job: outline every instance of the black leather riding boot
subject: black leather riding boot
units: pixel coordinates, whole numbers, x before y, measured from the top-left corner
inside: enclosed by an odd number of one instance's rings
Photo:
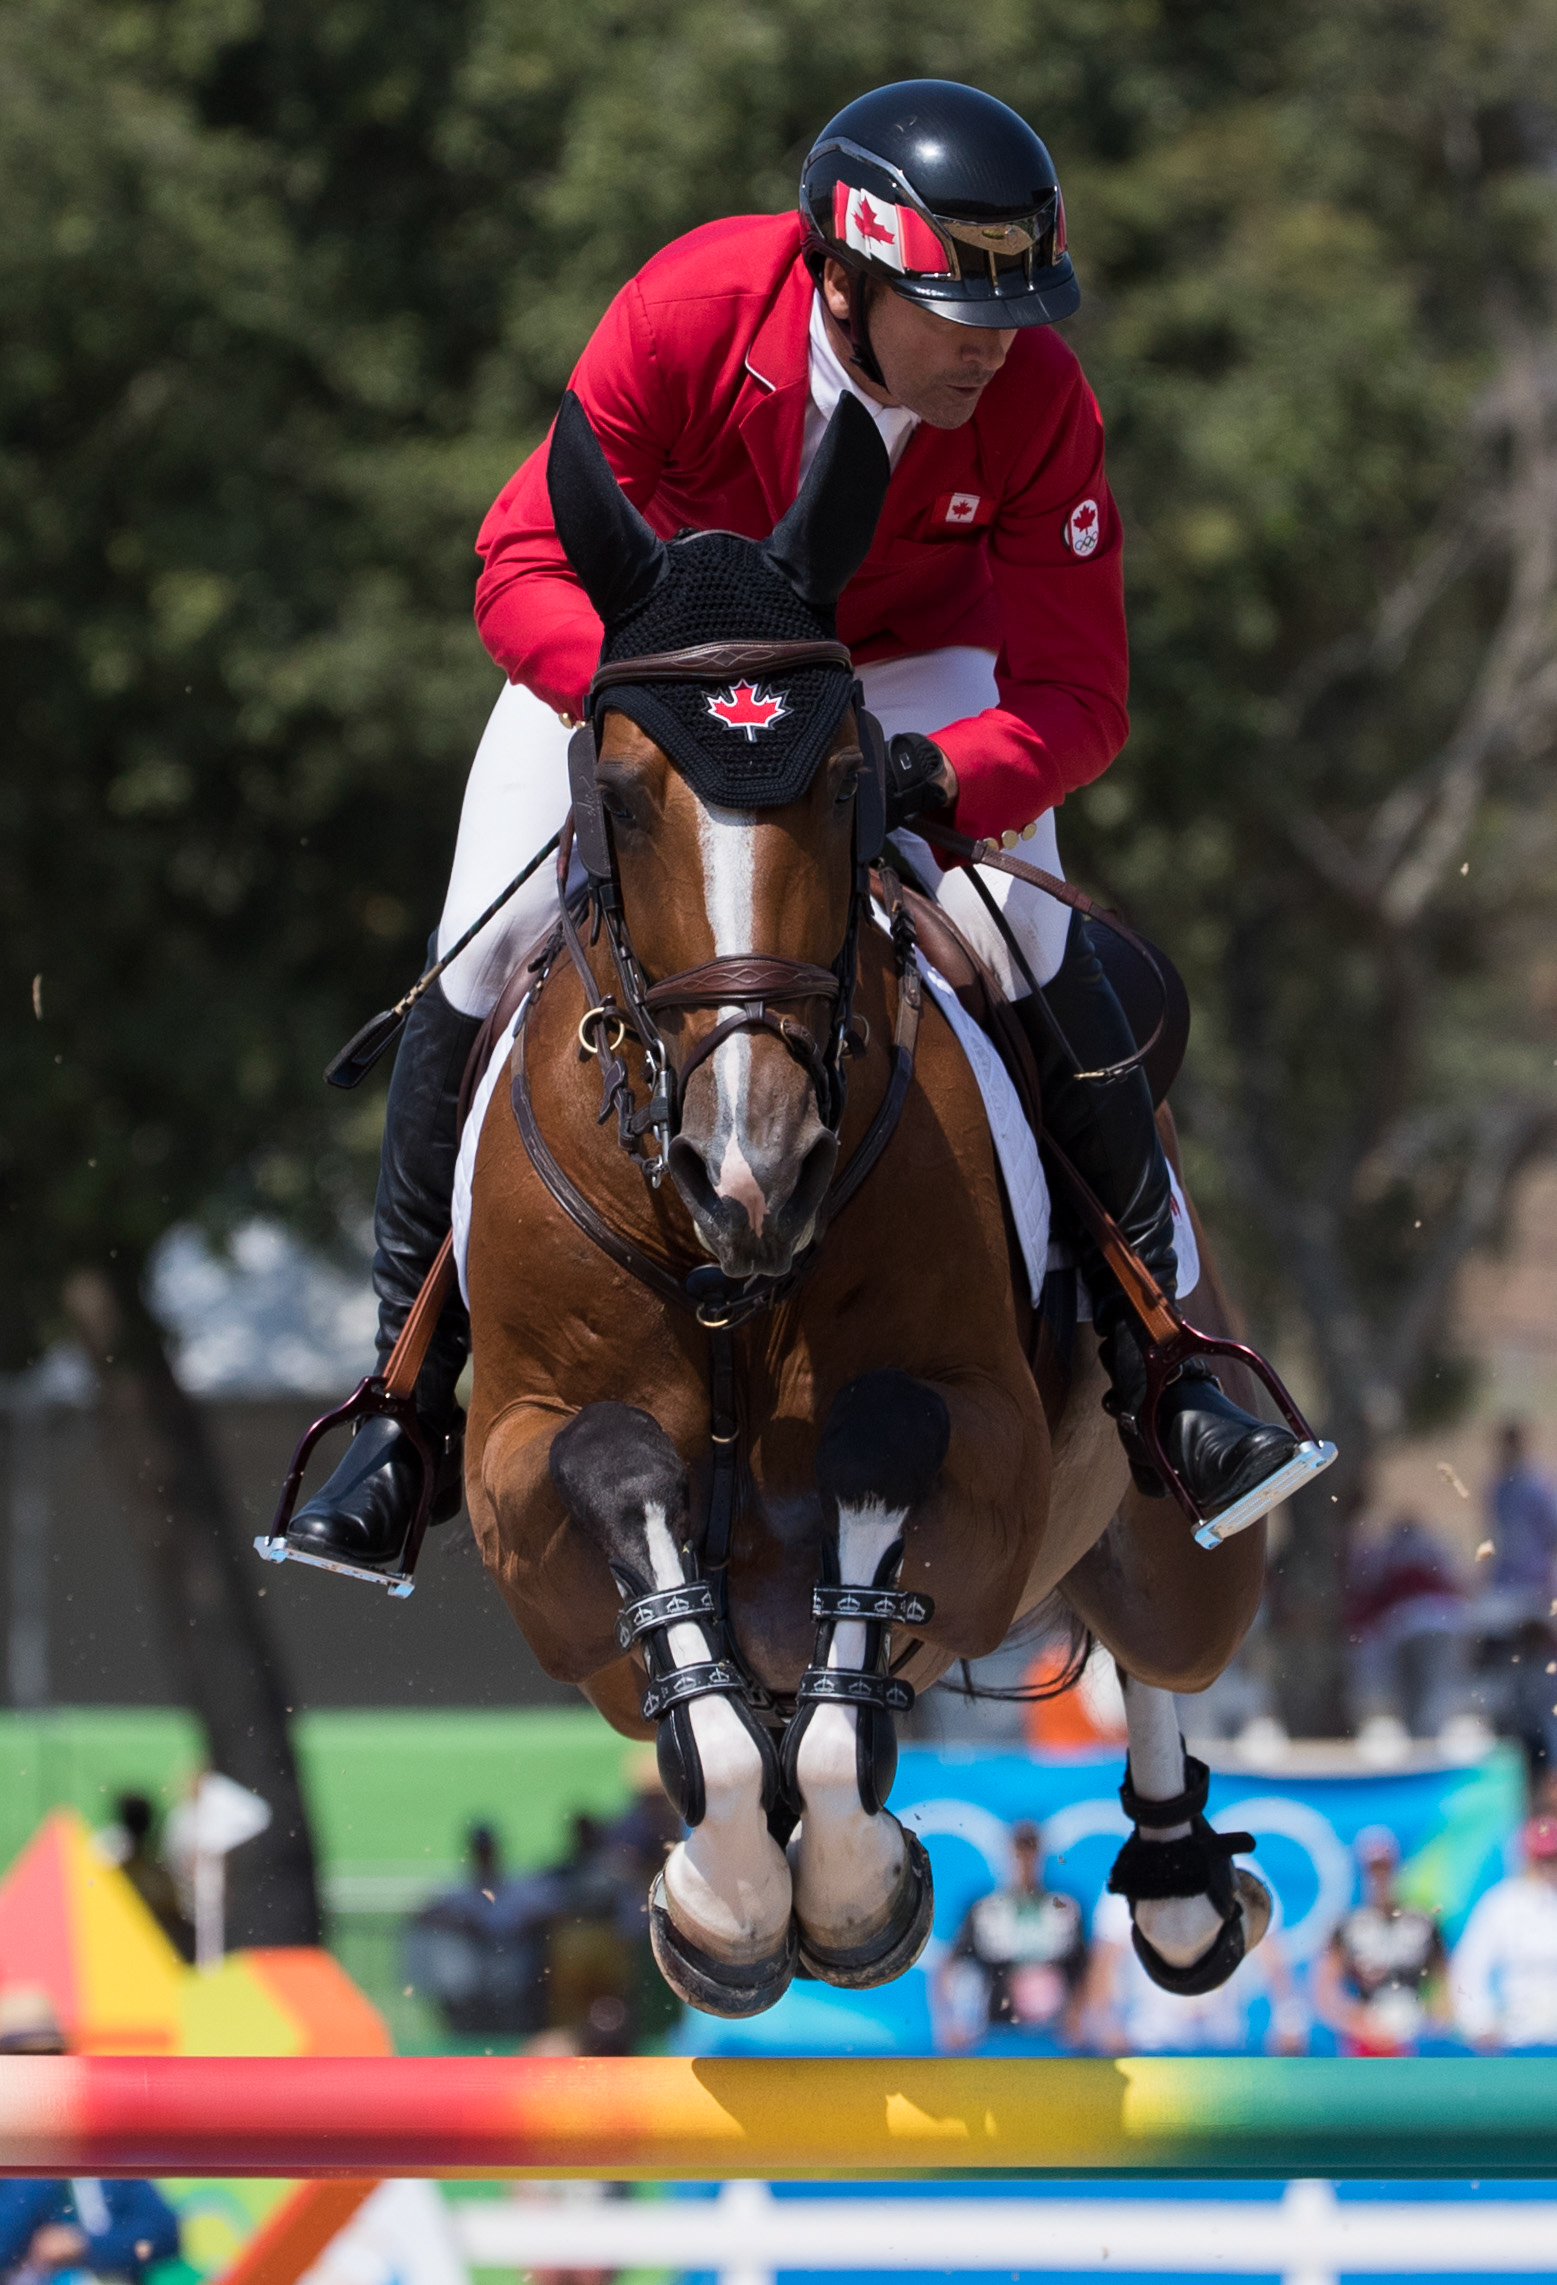
[[[1155,1123],[1150,1088],[1140,1068],[1108,1081],[1078,1078],[1075,1073],[1117,1065],[1136,1050],[1132,1029],[1093,949],[1088,923],[1074,915],[1061,968],[1043,990],[1049,1008],[1077,1060],[1069,1062],[1030,996],[1017,1004],[1038,1061],[1045,1129],[1081,1174],[1170,1299],[1177,1296],[1171,1181]],[[1193,1362],[1163,1391],[1156,1425],[1164,1447],[1203,1516],[1213,1516],[1244,1496],[1290,1460],[1298,1446],[1290,1429],[1264,1424],[1228,1399],[1206,1363]],[[1111,1388],[1104,1405],[1116,1419],[1138,1488],[1156,1497],[1167,1490],[1148,1457],[1138,1424],[1147,1393],[1144,1354],[1150,1338],[1089,1232],[1078,1225],[1078,1266],[1093,1300],[1094,1322]]]
[[[380,1303],[377,1345],[383,1368],[448,1229],[458,1145],[458,1107],[463,1074],[482,1019],[458,1014],[435,984],[414,1006],[401,1037],[388,1095],[375,1214],[374,1286]],[[327,1483],[294,1515],[287,1542],[310,1555],[373,1567],[392,1563],[403,1548],[422,1488],[420,1460],[396,1423],[383,1417],[365,1422]],[[415,1387],[418,1413],[438,1466],[432,1520],[449,1520],[460,1508],[464,1424],[454,1394],[469,1348],[468,1316],[456,1291],[446,1303]]]

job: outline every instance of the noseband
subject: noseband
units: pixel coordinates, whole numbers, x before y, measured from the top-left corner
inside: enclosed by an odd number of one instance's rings
[[[826,1130],[837,1139],[846,1101],[845,1060],[865,1044],[852,1027],[859,923],[869,898],[868,868],[880,852],[885,826],[884,743],[856,682],[854,700],[864,759],[855,809],[854,875],[844,941],[830,968],[773,955],[727,954],[651,983],[636,956],[621,899],[614,852],[596,781],[596,744],[591,721],[575,731],[568,753],[574,829],[558,851],[560,922],[565,942],[591,1003],[579,1027],[580,1045],[601,1062],[601,1123],[616,1111],[620,1142],[655,1188],[663,1178],[689,1078],[722,1044],[741,1033],[768,1032],[809,1073]],[[586,700],[592,716],[599,695],[614,685],[659,681],[723,683],[809,667],[853,667],[848,649],[835,641],[717,642],[612,662],[596,671]],[[595,917],[592,936],[605,935],[617,989],[600,997],[566,885],[571,852],[575,847],[589,877]],[[668,1013],[721,1007],[735,1008],[698,1041],[683,1063],[677,1065],[657,1019]],[[639,1107],[620,1050],[629,1032],[638,1039],[648,1067],[650,1097]],[[779,1006],[821,1000],[830,1011],[823,1038]]]

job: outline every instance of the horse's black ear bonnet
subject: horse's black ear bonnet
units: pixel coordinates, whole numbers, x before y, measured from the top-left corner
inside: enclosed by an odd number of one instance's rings
[[[800,493],[770,538],[761,544],[726,532],[692,533],[666,543],[653,532],[618,484],[576,395],[566,393],[555,425],[546,470],[558,539],[606,628],[600,665],[710,643],[833,640],[837,598],[869,549],[891,472],[875,423],[857,399],[843,395]],[[712,684],[705,680],[614,683],[594,700],[595,725],[607,706],[627,715],[668,754],[702,801],[736,810],[778,805],[803,796],[853,696],[853,673],[841,661]]]

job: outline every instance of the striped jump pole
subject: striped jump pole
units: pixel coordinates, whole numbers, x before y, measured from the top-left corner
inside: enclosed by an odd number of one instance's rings
[[[1557,2177],[1557,2062],[1512,2059],[730,2060],[663,2058],[40,2058],[0,2058],[0,2174],[62,2176],[521,2177],[700,2180],[933,2176]]]

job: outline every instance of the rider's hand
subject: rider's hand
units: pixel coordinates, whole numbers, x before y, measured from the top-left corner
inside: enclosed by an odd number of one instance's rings
[[[888,742],[886,769],[886,812],[888,830],[908,824],[924,810],[951,807],[957,799],[958,783],[954,768],[939,747],[921,733],[903,732]]]

